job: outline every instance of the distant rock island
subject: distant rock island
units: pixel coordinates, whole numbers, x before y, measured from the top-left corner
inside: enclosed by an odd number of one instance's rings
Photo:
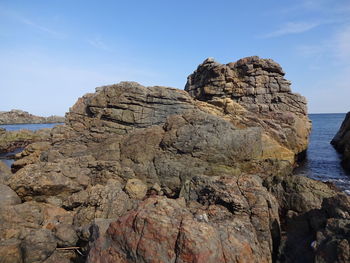
[[[293,93],[280,65],[272,60],[253,56],[226,65],[207,58],[189,77],[184,90],[158,86],[146,87],[134,82],[126,82],[97,88],[95,93],[85,94],[67,112],[65,124],[53,127],[47,140],[29,144],[17,157],[11,171],[0,167],[0,257],[5,262],[42,262],[135,263],[174,262],[178,263],[307,262],[349,262],[350,197],[331,185],[302,176],[295,176],[291,173],[307,149],[311,125],[307,112],[307,103],[303,96]]]
[[[60,116],[52,116],[46,117],[36,116],[25,111],[14,109],[10,111],[0,111],[0,125],[9,124],[31,124],[52,123],[63,123],[65,120],[65,118]]]

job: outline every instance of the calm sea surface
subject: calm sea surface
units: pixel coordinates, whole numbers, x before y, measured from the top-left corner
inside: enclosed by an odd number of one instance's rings
[[[43,124],[20,124],[4,125],[0,125],[0,128],[4,128],[9,131],[24,129],[31,130],[33,131],[45,128],[51,128],[57,125],[62,124],[60,123],[45,123]]]
[[[345,117],[345,114],[310,114],[309,116],[312,121],[313,128],[311,133],[309,146],[306,160],[293,172],[297,175],[303,175],[315,179],[323,181],[330,181],[336,184],[340,188],[344,190],[350,195],[350,174],[347,174],[340,165],[341,158],[339,154],[335,151],[330,142],[338,130]],[[0,127],[10,130],[16,130],[23,129],[36,130],[44,128],[50,128],[58,124],[29,124],[7,125],[0,125]],[[13,160],[5,160],[10,166]],[[5,156],[0,154],[0,158]]]
[[[312,121],[312,129],[309,146],[307,153],[307,159],[295,170],[295,174],[302,175],[315,179],[323,181],[328,181],[332,182],[340,188],[344,190],[350,195],[350,175],[346,173],[340,165],[341,157],[334,149],[330,142],[340,127],[342,122],[345,118],[345,114],[310,114],[309,117]]]

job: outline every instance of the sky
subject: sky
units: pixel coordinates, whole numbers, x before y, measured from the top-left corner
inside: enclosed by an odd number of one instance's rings
[[[280,64],[286,73],[286,78],[292,82],[292,90],[303,95],[308,99],[309,113],[334,113],[350,111],[350,0],[252,0],[248,1],[238,0],[172,0],[131,0],[127,1],[117,0],[94,0],[41,0],[0,0],[0,110],[21,109],[40,116],[64,115],[78,98],[100,86],[117,83],[121,81],[136,81],[145,86],[161,85],[183,89],[187,78],[207,57],[214,57],[219,63],[229,63],[247,56],[257,55],[263,58],[271,58]]]

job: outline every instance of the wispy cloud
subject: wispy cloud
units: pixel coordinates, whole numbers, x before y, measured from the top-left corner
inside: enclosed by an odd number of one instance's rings
[[[309,31],[321,25],[323,23],[317,22],[288,22],[280,27],[280,28],[274,31],[269,33],[262,36],[262,38],[270,38],[293,34],[298,34]]]
[[[34,22],[33,21],[26,18],[21,17],[17,17],[19,21],[26,25],[27,25],[35,29],[48,34],[55,38],[65,38],[65,35],[56,31],[53,30],[49,28],[38,24]]]
[[[298,46],[296,49],[299,55],[312,58],[321,58],[319,57],[327,58],[331,63],[336,64],[345,64],[350,66],[349,62],[350,56],[350,24],[344,25],[339,28],[337,32],[333,32],[326,40],[320,41],[316,44],[306,44]]]
[[[350,57],[350,25],[348,25],[340,31],[335,35],[334,40],[336,54],[338,58],[343,59],[347,61]]]
[[[9,17],[9,18],[29,27],[37,31],[43,32],[51,37],[61,39],[66,37],[66,35],[57,31],[54,30],[48,27],[33,21],[33,20],[23,16],[11,10],[2,9],[0,12],[0,15],[3,15]]]
[[[87,42],[92,46],[98,49],[104,50],[107,51],[111,51],[111,48],[107,45],[98,37],[92,39],[88,39]]]

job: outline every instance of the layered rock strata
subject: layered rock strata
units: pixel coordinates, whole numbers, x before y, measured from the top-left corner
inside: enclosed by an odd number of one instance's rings
[[[272,61],[251,57],[224,66],[207,59],[190,78],[185,91],[163,87],[145,87],[132,81],[99,88],[93,93],[79,99],[66,116],[66,125],[53,128],[48,143],[29,144],[14,165],[16,173],[5,176],[4,181],[18,196],[21,203],[8,203],[0,210],[2,234],[0,248],[0,257],[17,258],[26,262],[69,262],[78,260],[92,262],[273,262],[290,253],[288,240],[281,231],[291,232],[285,228],[284,218],[286,214],[302,215],[313,209],[322,209],[323,200],[337,196],[327,185],[308,179],[305,187],[302,179],[289,181],[287,176],[295,165],[296,157],[307,148],[310,123],[306,115],[305,99],[288,91],[289,82],[285,81],[279,65]],[[225,92],[226,81],[235,87],[246,80],[245,74],[250,77],[264,76],[266,93],[248,91],[250,86],[240,87],[247,94],[237,98],[235,89]],[[232,66],[233,79],[214,80],[226,75],[225,70],[220,70],[212,76],[204,69],[208,66],[227,69]],[[200,95],[194,91],[207,89],[201,83],[214,83],[218,95]],[[282,85],[278,90],[272,89],[275,80]],[[316,242],[327,245],[326,238]],[[251,86],[259,86],[260,79]],[[302,245],[309,247],[308,239]],[[338,244],[345,247],[345,240]],[[202,79],[198,76],[202,68]],[[321,227],[316,231],[328,230]],[[315,251],[310,257],[316,258]]]
[[[331,143],[339,153],[343,155],[342,165],[343,163],[344,168],[350,171],[350,111],[346,116],[339,130],[331,142]]]
[[[9,124],[30,124],[51,123],[64,123],[65,119],[64,117],[58,116],[52,116],[46,117],[36,116],[25,111],[19,110],[13,110],[9,111],[1,111],[0,114],[0,125]]]
[[[185,89],[192,97],[215,105],[228,99],[241,105],[248,113],[245,114],[248,120],[253,119],[253,123],[246,120],[240,120],[240,125],[253,126],[260,126],[274,139],[295,153],[300,153],[306,148],[308,135],[310,131],[310,125],[307,116],[307,105],[306,100],[303,96],[291,92],[290,82],[284,78],[285,74],[280,65],[270,59],[261,59],[255,56],[241,59],[233,63],[221,64],[210,58],[206,60],[200,65],[194,73],[189,76]]]

